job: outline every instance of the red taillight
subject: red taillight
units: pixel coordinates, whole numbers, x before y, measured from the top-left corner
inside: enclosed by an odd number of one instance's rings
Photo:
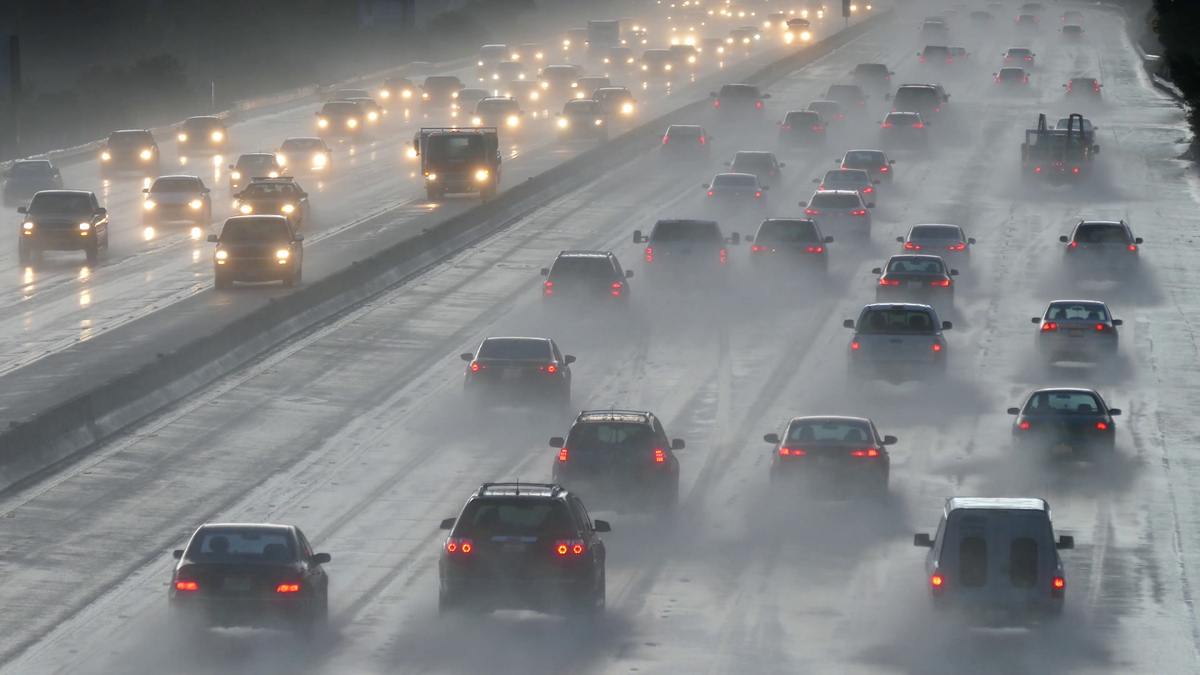
[[[914,128],[923,128],[923,123],[915,123],[911,125]]]
[[[892,280],[885,278],[881,277],[879,280],[879,284],[883,286],[900,286],[900,280]]]
[[[863,190],[862,191],[863,194],[868,194],[873,193],[873,189],[872,187],[868,187]]]
[[[1069,246],[1069,248],[1076,248],[1077,243],[1074,241],[1072,241]]]
[[[904,246],[905,249],[912,250],[920,250],[921,247],[911,242],[907,242]]]
[[[669,136],[664,136],[662,144],[665,145],[667,145]]]
[[[555,551],[558,556],[566,556],[571,555],[578,556],[583,554],[586,549],[583,540],[575,539],[573,540],[558,540],[555,544]]]
[[[1001,79],[998,77],[997,76],[996,81],[997,83],[1001,83]]]
[[[856,216],[866,216],[868,211],[864,210],[857,210],[851,212],[851,215]]]
[[[930,579],[931,588],[933,595],[939,597],[944,594],[945,580],[941,570],[937,569]]]
[[[187,580],[180,580],[175,583],[176,590],[183,591],[198,591],[198,582]]]
[[[1098,422],[1096,426],[1097,430],[1106,430],[1108,429],[1108,425],[1104,422]]]
[[[1025,57],[1025,60],[1027,61],[1031,61],[1034,59],[1031,57]]]
[[[813,130],[824,130],[824,127],[822,126],[815,126],[814,125]]]
[[[941,287],[948,287],[951,283],[949,279],[944,279],[942,280],[932,281],[930,286]]]
[[[554,373],[558,370],[556,365],[552,364],[546,367],[547,372],[550,373]]]
[[[919,61],[921,62],[925,62],[927,60],[923,57],[920,57]]]
[[[932,346],[932,351],[936,352],[940,352],[943,348],[941,344],[939,343],[934,343]]]
[[[473,540],[468,538],[450,538],[446,540],[445,549],[449,554],[456,554],[467,555],[473,552]]]
[[[762,193],[760,192],[756,192],[755,195],[756,198],[760,198],[762,195]]]
[[[762,102],[756,102],[756,107],[758,108],[762,108]]]
[[[708,196],[713,196],[714,194],[715,193],[711,190],[710,189],[707,193]]]
[[[881,167],[880,170],[882,172],[887,172],[889,169],[889,167],[883,166],[885,167]]]
[[[1053,598],[1060,598],[1064,597],[1065,591],[1065,580],[1063,577],[1055,576],[1052,581],[1052,587],[1051,594]]]
[[[791,126],[789,125],[785,125],[780,127],[783,130],[791,130]]]
[[[645,262],[652,262],[653,258],[652,252],[652,248],[647,247],[645,253]]]
[[[885,122],[881,124],[882,128],[889,128],[894,127],[892,123]]]
[[[1096,328],[1097,331],[1104,331],[1106,328],[1106,326],[1102,324],[1096,324],[1095,328]]]
[[[803,456],[807,453],[802,449],[794,449],[786,447],[781,447],[779,450],[779,454],[782,456]]]
[[[954,59],[952,58],[947,58],[946,61],[948,63],[953,63]]]
[[[819,215],[819,211],[818,210],[810,209],[806,209],[805,212],[808,215]]]
[[[824,252],[824,248],[820,246],[812,247],[811,246],[807,248],[807,252],[816,253],[820,253]]]
[[[959,243],[961,244],[954,245],[949,248],[949,250],[954,251],[958,251],[965,250],[966,246],[965,244]]]
[[[858,350],[860,347],[860,343],[856,341],[851,343],[851,349],[854,350]]]
[[[851,451],[850,456],[861,457],[878,457],[879,453],[877,449],[872,448],[868,449]]]
[[[1055,322],[1043,322],[1041,329],[1043,331],[1055,331],[1059,328]]]
[[[702,137],[704,136],[700,137],[700,141],[702,146],[706,146],[706,137]]]
[[[565,462],[568,460],[569,452],[567,447],[562,447],[557,457],[557,462]]]
[[[1137,246],[1133,244],[1130,244],[1129,246],[1129,250],[1132,251],[1137,251]]]
[[[760,249],[760,247],[756,245],[752,247],[752,252],[757,252],[761,250],[765,250],[765,248]]]
[[[550,295],[554,293],[553,286],[553,282],[549,281],[545,281],[543,291],[544,295]]]
[[[717,101],[714,101],[714,105],[715,107],[719,107],[720,103],[718,99]]]
[[[277,586],[276,593],[286,594],[287,593],[298,593],[300,590],[300,584],[292,583],[285,583]]]
[[[665,452],[661,449],[654,449],[654,459],[656,463],[665,463]]]
[[[1030,428],[1030,423],[1028,422],[1022,422],[1019,424],[1019,428],[1023,430],[1026,430]]]
[[[476,362],[472,362],[469,369],[473,372],[476,372],[487,367]]]
[[[720,249],[720,254],[719,259],[720,263],[725,263],[726,261],[727,254],[727,250],[723,249],[721,251]]]

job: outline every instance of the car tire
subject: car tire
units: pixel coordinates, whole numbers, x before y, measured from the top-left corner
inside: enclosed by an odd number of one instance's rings
[[[228,275],[218,272],[214,273],[214,288],[218,290],[223,290],[231,287],[232,283]]]
[[[88,264],[94,264],[98,263],[99,257],[99,244],[98,242],[85,249],[86,260]]]
[[[24,239],[19,239],[18,244],[18,254],[19,264],[23,266],[31,265],[33,257],[33,252],[30,246],[27,246]]]

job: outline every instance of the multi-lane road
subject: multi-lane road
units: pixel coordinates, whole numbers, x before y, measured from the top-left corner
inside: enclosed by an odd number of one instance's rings
[[[950,41],[974,45],[970,61],[945,74],[924,73],[915,62],[917,15],[873,31],[771,87],[770,120],[817,97],[859,62],[888,62],[897,82],[942,80],[952,96],[946,119],[933,126],[934,149],[925,156],[898,154],[896,183],[879,197],[872,243],[835,241],[826,285],[786,283],[753,274],[745,250],[732,250],[733,282],[722,294],[676,293],[636,276],[628,312],[562,313],[541,306],[538,271],[561,249],[610,249],[634,272],[644,272],[630,234],[661,217],[703,215],[699,185],[738,149],[772,149],[775,129],[715,128],[716,150],[709,165],[663,164],[655,148],[405,284],[298,338],[102,446],[85,460],[0,497],[1,653],[10,673],[519,673],[963,673],[1191,673],[1200,668],[1200,638],[1191,585],[1200,573],[1200,472],[1190,446],[1200,434],[1192,391],[1199,369],[1190,225],[1200,193],[1195,172],[1176,159],[1186,132],[1181,110],[1149,85],[1117,16],[1093,9],[1085,42],[1066,44],[1052,31],[1018,39],[1005,26]],[[438,527],[483,480],[547,480],[554,454],[545,441],[566,431],[570,417],[528,409],[473,410],[461,398],[459,353],[496,334],[546,335],[574,355],[575,408],[638,407],[655,411],[684,440],[680,510],[673,519],[642,518],[591,508],[609,521],[608,618],[593,632],[543,616],[503,612],[461,624],[436,618]],[[924,551],[911,546],[911,533],[935,528],[943,500],[952,495],[1039,496],[1051,502],[1057,532],[1074,535],[1077,549],[1063,552],[1068,578],[1067,614],[1059,624],[1032,631],[973,631],[931,613],[923,571]],[[331,636],[309,644],[266,631],[218,631],[199,640],[175,633],[165,619],[170,552],[201,522],[218,521],[294,522],[331,555]],[[916,222],[956,222],[978,241],[957,293],[948,380],[941,384],[846,386],[843,321],[875,298],[871,269],[897,248],[894,239]],[[901,441],[893,448],[891,494],[884,503],[776,500],[766,495],[770,446],[760,440],[795,414],[861,413]],[[1012,453],[1005,410],[1035,386],[1090,385],[1123,410],[1112,460],[1047,466]],[[1102,79],[1106,99],[1083,110],[1099,127],[1100,171],[1079,189],[1030,188],[1018,179],[1019,143],[1039,112],[1066,113],[1060,83],[1084,73]],[[1054,297],[1105,299],[1125,323],[1120,358],[1095,367],[1045,368],[1034,358],[1030,320]],[[1125,218],[1143,238],[1144,275],[1121,283],[1072,281],[1060,273],[1059,237],[1078,217]],[[840,151],[875,145],[884,104],[872,98],[870,115],[822,152],[787,153],[784,185],[770,193],[774,214],[791,214]],[[351,180],[327,199],[365,214],[387,205],[401,153],[398,139],[387,151],[392,168],[361,167],[372,193]],[[1004,48],[1025,43],[1039,54],[1028,95],[1001,97],[992,76]],[[193,267],[162,260],[182,288],[207,281],[204,253]],[[136,285],[137,275],[114,271],[113,284]],[[113,250],[138,241],[133,227]],[[344,248],[367,235],[350,228]]]

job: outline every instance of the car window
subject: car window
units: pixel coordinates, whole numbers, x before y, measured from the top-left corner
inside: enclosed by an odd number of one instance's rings
[[[740,168],[755,169],[774,169],[774,163],[769,155],[763,155],[755,153],[737,153],[731,165],[731,169],[736,172],[740,171]]]
[[[901,107],[927,105],[936,105],[941,100],[934,89],[930,88],[901,88],[897,93],[894,99],[894,107],[900,108]]]
[[[927,311],[911,309],[873,309],[866,312],[860,320],[858,328],[859,333],[932,335],[938,332],[932,316]]]
[[[93,211],[90,194],[86,194],[42,192],[34,196],[28,208],[29,213],[86,213]]]
[[[1026,404],[1023,413],[1027,415],[1072,413],[1089,415],[1104,412],[1105,408],[1095,395],[1089,392],[1073,392],[1051,391],[1049,392],[1039,392],[1033,395]]]
[[[836,422],[814,422],[794,423],[790,426],[786,435],[786,441],[800,443],[869,443],[873,442],[870,428],[865,422],[838,421]]]
[[[518,360],[543,360],[548,361],[552,358],[549,342],[545,340],[537,340],[513,338],[493,338],[484,341],[479,349],[478,358],[484,358]]]
[[[881,165],[887,163],[881,153],[861,151],[853,151],[847,153],[844,159],[844,164],[866,165]]]
[[[869,176],[865,171],[858,169],[842,169],[827,171],[822,182],[829,183],[853,184],[864,183],[870,184]]]
[[[719,98],[750,98],[755,99],[759,97],[759,92],[756,86],[750,85],[723,85],[720,89],[718,93]]]
[[[1010,544],[1010,580],[1013,586],[1020,588],[1035,588],[1038,580],[1038,544],[1036,540],[1028,537],[1014,538]]]
[[[200,189],[198,184],[198,180],[194,178],[159,178],[151,185],[150,192],[154,193],[187,192],[196,192]]]
[[[17,162],[9,169],[9,177],[39,177],[52,176],[54,172],[53,167],[49,162]]]
[[[575,424],[569,434],[566,444],[570,451],[587,453],[621,451],[640,452],[650,449],[656,440],[653,430],[647,424],[614,422]]]
[[[862,202],[857,194],[833,194],[822,192],[815,194],[809,204],[810,207],[823,208],[859,208],[863,206]]]
[[[563,114],[602,114],[603,110],[598,101],[584,101],[571,101],[565,104]]]
[[[934,258],[923,259],[901,258],[894,258],[888,262],[887,273],[892,274],[927,274],[932,275],[945,273],[945,269],[941,260]]]
[[[700,127],[682,126],[672,126],[668,128],[667,136],[674,139],[693,138],[698,138],[702,136]]]
[[[109,146],[116,147],[127,147],[139,145],[149,145],[154,143],[153,139],[148,133],[142,132],[114,132],[109,138],[107,142]]]
[[[253,183],[242,190],[242,198],[268,198],[291,197],[296,195],[300,192],[293,185],[284,183]]]
[[[1105,306],[1099,303],[1082,303],[1062,304],[1054,303],[1046,314],[1046,319],[1059,321],[1066,320],[1107,321],[1109,316]]]
[[[1075,241],[1081,243],[1108,244],[1130,244],[1125,228],[1119,224],[1087,224],[1078,227],[1075,234]]]
[[[797,220],[773,220],[762,223],[756,237],[757,242],[766,244],[775,243],[821,243],[821,238],[813,221]]]
[[[477,135],[435,134],[428,137],[426,151],[428,155],[449,161],[468,160],[479,156],[483,151],[484,137]]]
[[[692,221],[677,221],[675,222],[658,222],[651,234],[651,242],[659,243],[670,242],[724,242],[718,227],[715,223],[700,223]]]
[[[889,113],[885,118],[885,123],[900,126],[913,125],[922,123],[919,115],[911,113]]]
[[[589,531],[594,529],[592,522],[582,502],[576,497],[572,497],[569,502],[573,513],[580,524]]]
[[[982,536],[963,536],[959,543],[959,582],[962,586],[970,588],[978,588],[987,585],[988,569],[988,556],[986,539]],[[969,521],[977,519],[971,518],[963,518],[964,526]]]
[[[716,175],[712,182],[712,187],[736,187],[755,188],[759,185],[757,179],[753,174],[730,173]]]
[[[560,537],[574,533],[572,518],[566,505],[561,501],[554,499],[517,498],[489,498],[472,500],[456,522],[455,534],[485,538],[497,536],[529,536]]]
[[[252,219],[238,220],[232,219],[226,222],[222,230],[219,241],[244,241],[249,240],[266,241],[270,240],[281,241],[287,241],[291,239],[291,234],[286,221],[282,218],[271,218],[267,219]]]
[[[186,558],[198,562],[232,563],[249,562],[254,563],[273,562],[287,563],[297,560],[296,546],[291,536],[283,531],[266,531],[254,528],[207,528],[192,538],[186,553]]]
[[[794,111],[788,113],[785,117],[784,124],[789,126],[808,125],[820,125],[822,120],[818,112],[812,111]]]
[[[961,234],[959,228],[952,226],[929,225],[913,226],[909,236],[910,239],[927,239],[950,240],[956,241],[961,240]]]
[[[283,142],[281,148],[284,150],[324,150],[323,142],[318,139],[290,139]]]
[[[550,278],[571,278],[601,280],[606,280],[612,278],[614,274],[613,267],[607,257],[585,256],[564,256],[558,258],[552,266],[550,274]]]

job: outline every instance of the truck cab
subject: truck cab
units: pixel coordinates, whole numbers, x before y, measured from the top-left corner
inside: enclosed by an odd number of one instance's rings
[[[427,198],[431,201],[439,201],[446,193],[478,193],[485,200],[495,195],[500,179],[501,156],[499,151],[498,132],[496,127],[474,127],[470,128],[422,128],[413,142],[413,150],[420,159],[422,172],[426,182]]]

